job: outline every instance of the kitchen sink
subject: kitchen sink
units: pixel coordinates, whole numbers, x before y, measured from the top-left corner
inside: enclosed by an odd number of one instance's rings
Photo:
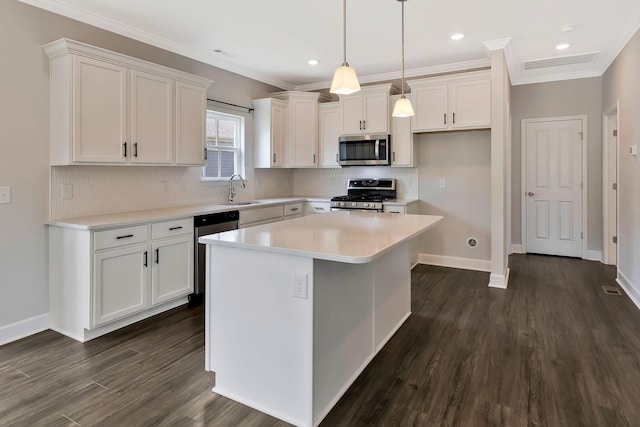
[[[262,202],[256,201],[242,201],[240,202],[232,202],[224,203],[224,205],[235,206],[249,205],[254,204],[258,204]]]

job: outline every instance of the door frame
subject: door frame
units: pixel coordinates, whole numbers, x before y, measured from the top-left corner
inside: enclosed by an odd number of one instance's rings
[[[532,123],[572,120],[582,120],[582,150],[581,154],[582,160],[582,192],[581,190],[582,218],[581,231],[583,236],[582,243],[582,250],[581,259],[588,259],[588,237],[587,197],[588,193],[587,156],[588,136],[587,115],[577,115],[573,116],[564,116],[521,119],[521,190],[520,194],[521,202],[521,229],[522,253],[527,253],[527,209],[526,205],[527,199],[525,196],[527,177],[527,148],[526,144],[527,124]]]
[[[603,248],[602,262],[605,264],[610,264],[610,243],[614,235],[618,237],[619,209],[619,197],[616,197],[616,230],[610,230],[609,223],[609,188],[608,173],[612,165],[612,161],[615,161],[616,166],[616,183],[620,183],[619,174],[620,146],[620,103],[618,100],[615,106],[609,108],[603,112],[603,122],[602,157],[603,161],[602,166],[602,186],[603,232],[602,236],[603,242],[602,246]],[[616,128],[618,132],[616,139],[616,159],[611,159],[609,155],[608,144],[611,131],[610,118],[615,115],[616,119]],[[617,265],[617,256],[616,261],[613,265]]]

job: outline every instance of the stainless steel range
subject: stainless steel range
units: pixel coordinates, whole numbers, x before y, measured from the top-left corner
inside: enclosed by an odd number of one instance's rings
[[[331,211],[342,210],[379,212],[383,212],[383,202],[389,200],[396,199],[396,180],[392,178],[373,179],[373,178],[348,179],[347,195],[343,196],[336,196],[331,199]]]

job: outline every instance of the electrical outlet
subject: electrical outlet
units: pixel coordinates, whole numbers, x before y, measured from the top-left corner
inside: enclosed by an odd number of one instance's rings
[[[62,184],[61,187],[61,197],[63,200],[72,199],[73,197],[73,185],[71,184]]]
[[[298,273],[294,273],[293,278],[293,296],[297,298],[306,299],[308,298],[308,291],[307,274]]]
[[[439,181],[439,188],[441,189],[445,189],[447,185],[446,180],[445,178],[440,178]]]
[[[11,201],[11,188],[8,186],[3,186],[1,187],[0,188],[0,204],[9,204]]]

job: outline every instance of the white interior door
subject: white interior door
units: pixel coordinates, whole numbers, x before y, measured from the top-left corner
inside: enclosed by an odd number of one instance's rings
[[[526,123],[526,183],[525,187],[526,209],[526,252],[577,257],[582,257],[582,232],[583,228],[582,205],[582,119],[533,122]]]

